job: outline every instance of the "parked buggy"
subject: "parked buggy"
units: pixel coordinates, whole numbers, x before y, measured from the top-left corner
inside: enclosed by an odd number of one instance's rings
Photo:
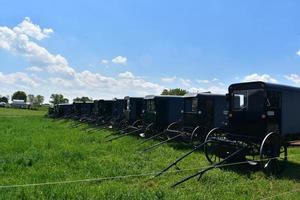
[[[113,138],[108,141],[111,141],[128,135],[132,135],[134,134],[139,135],[142,137],[146,137],[150,138],[158,135],[158,134],[162,135],[162,132],[172,123],[176,121],[180,118],[183,107],[183,98],[178,96],[157,96],[149,95],[144,98],[144,109],[146,109],[142,111],[141,119],[137,121],[130,127],[132,131],[123,134]]]
[[[142,116],[144,108],[144,98],[140,97],[130,97],[128,96],[124,98],[125,102],[123,110],[124,118],[120,124],[120,127],[121,131],[128,131],[135,127],[138,127],[141,123],[142,125]]]
[[[78,120],[81,122],[84,122],[89,119],[90,116],[93,110],[94,102],[74,102],[74,108],[73,106],[74,112],[73,119]]]
[[[201,93],[199,94],[188,95],[184,96],[184,107],[180,120],[169,125],[165,132],[168,136],[169,141],[175,139],[180,141],[189,142],[194,146],[204,141],[207,133],[213,128],[223,126],[226,120],[226,113],[228,108],[225,95],[220,95],[208,93]]]
[[[123,110],[125,105],[125,101],[124,99],[120,99],[114,98],[112,102],[112,111],[110,119],[108,124],[109,126],[109,128],[120,129],[121,129],[122,123],[123,118],[124,120],[124,115]]]
[[[282,172],[287,161],[287,147],[291,145],[291,141],[300,138],[300,125],[298,115],[300,112],[300,88],[260,82],[251,82],[247,83],[241,83],[230,85],[229,90],[228,99],[229,105],[228,122],[227,126],[212,129],[206,137],[205,142],[195,148],[190,152],[181,157],[161,172],[159,175],[174,166],[179,162],[198,148],[204,148],[204,152],[207,159],[212,165],[188,177],[174,185],[175,186],[197,176],[201,177],[206,172],[212,169],[222,166],[227,163],[248,163],[252,165],[260,165],[263,171],[269,175],[275,175]]]

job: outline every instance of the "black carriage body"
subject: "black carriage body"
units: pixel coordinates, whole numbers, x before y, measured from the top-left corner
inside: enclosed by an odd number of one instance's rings
[[[124,100],[125,100],[124,109],[124,116],[127,121],[131,124],[138,120],[142,118],[142,113],[144,109],[144,98],[138,97],[125,97]]]
[[[74,112],[74,114],[75,112],[77,116],[90,116],[92,114],[94,105],[94,102],[75,102],[73,104]]]
[[[198,126],[202,127],[207,131],[214,127],[218,127],[223,126],[226,120],[226,115],[224,114],[228,109],[228,105],[225,95],[221,95],[208,93],[201,93],[194,95],[184,96],[184,110],[181,121],[184,127],[189,127],[193,129]]]
[[[73,104],[59,104],[58,107],[59,112],[59,116],[67,116],[72,114],[73,112]]]
[[[114,99],[112,102],[112,117],[115,119],[120,119],[124,117],[123,109],[124,109],[125,104],[125,100],[123,99]]]
[[[174,122],[176,122],[180,120],[181,119],[184,108],[184,98],[179,96],[171,96],[164,95],[160,96],[146,96],[145,99],[145,103],[144,120],[146,124],[149,124],[154,123],[157,128],[161,130],[165,129],[169,125]]]
[[[231,133],[261,140],[270,132],[279,132],[280,135],[286,138],[289,136],[295,137],[300,135],[300,120],[298,116],[300,112],[300,88],[261,82],[251,82],[247,83],[232,84],[229,88],[229,116],[228,127]]]
[[[99,100],[98,103],[98,115],[101,116],[112,116],[113,104],[114,101],[112,100]]]

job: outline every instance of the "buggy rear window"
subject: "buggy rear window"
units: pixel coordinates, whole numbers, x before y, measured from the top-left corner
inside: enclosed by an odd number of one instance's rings
[[[155,111],[155,101],[153,100],[148,100],[147,103],[147,111],[151,111],[149,112],[154,111]]]
[[[192,101],[192,112],[197,112],[198,104],[198,98],[193,98]]]
[[[237,111],[251,111],[258,112],[263,111],[264,103],[264,90],[262,89],[251,89],[247,90],[239,90],[233,91],[231,96],[232,96],[231,104],[232,110]]]

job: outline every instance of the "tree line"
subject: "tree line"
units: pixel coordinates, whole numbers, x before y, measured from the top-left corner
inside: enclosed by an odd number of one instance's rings
[[[12,95],[11,100],[22,100],[31,104],[32,105],[37,106],[41,106],[44,102],[44,96],[40,95],[27,94],[23,91],[17,91]],[[65,98],[64,95],[60,94],[52,94],[50,97],[50,103],[54,105],[65,103],[69,103],[69,99]],[[162,95],[173,95],[182,96],[188,93],[189,92],[185,90],[180,88],[177,88],[173,89],[164,89],[161,94]],[[73,98],[73,102],[88,102],[93,101],[93,99],[85,96],[81,97],[78,97],[74,99]],[[9,101],[9,96],[1,96],[0,94],[0,102],[8,103]]]

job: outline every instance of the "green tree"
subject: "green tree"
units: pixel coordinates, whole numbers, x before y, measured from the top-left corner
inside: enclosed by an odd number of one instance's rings
[[[92,101],[92,98],[86,97],[78,97],[72,100],[75,102],[87,102]]]
[[[0,102],[8,103],[8,98],[4,96],[2,97],[0,97]]]
[[[15,92],[12,96],[12,100],[24,100],[25,103],[27,99],[27,96],[25,92],[21,91],[19,91]]]
[[[40,107],[44,102],[44,96],[40,95],[37,95],[36,98],[37,103]]]
[[[61,94],[52,94],[50,98],[50,103],[54,105],[60,104],[63,103],[67,103],[70,101]]]
[[[161,94],[162,95],[171,95],[182,96],[188,93],[186,90],[179,88],[174,88],[176,89],[171,89],[167,90],[169,89],[164,89]]]

